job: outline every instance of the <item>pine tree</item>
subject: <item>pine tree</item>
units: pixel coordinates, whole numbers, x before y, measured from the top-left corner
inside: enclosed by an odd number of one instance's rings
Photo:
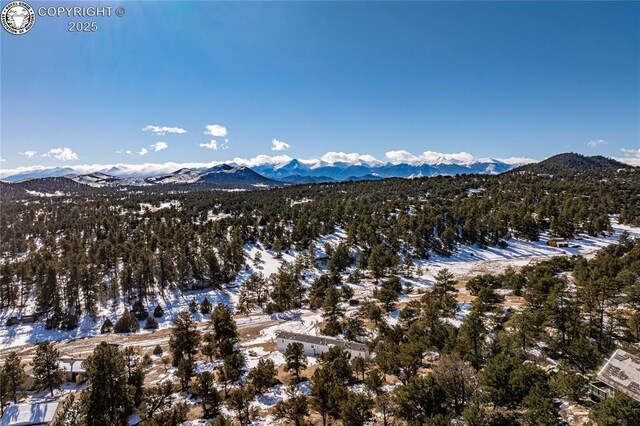
[[[427,420],[439,414],[443,414],[447,411],[445,405],[446,399],[445,392],[440,387],[432,375],[424,377],[414,377],[405,385],[399,387],[394,394],[393,400],[396,407],[394,411],[396,416],[404,420],[410,425],[421,425],[426,424]]]
[[[139,331],[140,325],[138,320],[135,315],[131,311],[125,310],[121,318],[119,318],[113,328],[115,333],[130,333]]]
[[[455,298],[452,294],[456,291],[454,286],[457,282],[454,278],[453,274],[446,269],[441,269],[435,277],[435,281],[430,295],[436,302],[438,307],[440,308],[444,315],[450,315],[456,312],[457,306]]]
[[[367,394],[356,392],[348,392],[346,398],[340,405],[340,417],[342,420],[344,426],[363,426],[373,418],[373,415],[371,410],[373,406],[373,401]]]
[[[157,321],[154,316],[149,316],[146,321],[145,326],[145,330],[155,330],[159,328],[159,325]]]
[[[470,362],[473,367],[477,370],[482,366],[484,360],[485,338],[487,331],[485,327],[482,314],[473,308],[460,328],[457,344],[457,351],[463,360]]]
[[[213,340],[215,343],[218,356],[223,357],[229,355],[233,350],[234,345],[238,342],[237,327],[230,309],[224,305],[218,304],[211,313],[210,327],[212,331]]]
[[[382,244],[378,244],[373,247],[369,256],[367,264],[368,269],[371,270],[376,282],[385,275],[386,269],[393,266],[394,263],[386,248]]]
[[[181,390],[188,390],[190,385],[191,380],[195,374],[195,364],[193,360],[188,358],[180,358],[177,366],[176,375],[180,380],[181,386]]]
[[[235,389],[230,393],[226,402],[229,409],[236,413],[236,418],[241,426],[248,426],[253,420],[256,415],[256,410],[251,407],[251,403],[255,396],[254,391],[249,384],[245,386]]]
[[[206,332],[203,337],[203,343],[201,347],[201,351],[204,356],[208,357],[210,362],[212,362],[214,357],[217,353],[217,346],[213,334],[210,332]]]
[[[209,314],[211,311],[212,307],[211,303],[207,297],[205,297],[201,303],[200,308],[200,312],[203,314]]]
[[[224,388],[225,397],[227,397],[229,392],[229,387],[236,382],[242,377],[243,371],[242,371],[245,366],[245,358],[240,352],[235,351],[224,357],[223,364],[218,369],[218,381],[223,384]]]
[[[211,249],[207,249],[204,254],[207,269],[208,277],[208,282],[210,286],[215,288],[222,289],[222,274],[219,262],[218,257],[215,250]]]
[[[211,372],[205,371],[198,377],[196,390],[201,400],[201,403],[205,419],[209,419],[214,418],[220,414],[221,407],[223,400],[222,396],[215,386],[215,377]]]
[[[382,388],[386,384],[384,376],[379,369],[374,369],[364,378],[365,389],[373,394],[377,396],[381,395],[383,393]]]
[[[347,244],[343,243],[339,243],[333,251],[329,260],[329,269],[334,273],[339,273],[344,271],[353,261],[352,257],[350,256],[349,251]]]
[[[256,391],[257,394],[261,394],[274,384],[276,375],[277,374],[273,360],[267,359],[260,359],[255,367],[248,373],[247,377],[250,381]]]
[[[17,392],[19,387],[26,379],[26,375],[20,359],[16,352],[11,352],[7,357],[2,367],[3,381],[6,383],[8,391],[8,396],[17,404]]]
[[[49,389],[52,397],[55,389],[59,389],[63,382],[63,374],[59,367],[58,361],[59,359],[59,354],[51,342],[45,341],[37,346],[35,355],[33,361],[33,372],[36,384],[43,389]]]
[[[122,353],[114,346],[102,342],[95,349],[93,353],[84,363],[90,385],[86,398],[87,416],[87,426],[97,426],[107,424],[120,424],[125,423],[127,418],[133,409],[134,401],[134,391],[128,382],[126,363]]]
[[[290,421],[296,426],[301,426],[305,425],[305,418],[308,414],[308,399],[305,394],[299,395],[295,395],[295,388],[287,393],[290,393],[289,398],[276,404],[274,415],[276,419],[282,419]]]
[[[176,368],[182,359],[186,358],[189,362],[193,362],[193,356],[197,353],[200,340],[200,333],[194,320],[190,312],[184,309],[174,317],[173,321],[174,327],[169,342],[169,346],[172,352],[173,358],[173,364]]]
[[[331,390],[333,386],[330,374],[324,368],[320,368],[315,371],[310,380],[311,396],[311,406],[321,417],[323,426],[326,426],[328,417],[334,405],[331,393]]]
[[[0,417],[4,416],[4,408],[9,399],[9,395],[8,382],[4,375],[3,369],[0,369]]]
[[[339,307],[340,299],[336,285],[330,285],[325,296],[323,304],[324,313],[323,314],[323,318],[325,322],[325,326],[323,330],[323,333],[330,336],[335,336],[342,332],[341,324],[341,320],[343,316],[343,310]]]
[[[101,331],[100,331],[102,334],[109,333],[112,331],[114,326],[113,325],[112,321],[108,318],[106,318],[101,327]]]
[[[542,424],[548,426],[561,426],[565,424],[564,422],[560,420],[560,415],[557,408],[555,407],[552,396],[549,393],[548,389],[537,386],[535,386],[523,400],[523,405],[526,409],[524,417],[524,426],[537,426]]]
[[[594,406],[590,414],[590,419],[595,422],[598,426],[634,426],[640,424],[640,402],[636,401],[624,394],[620,393],[616,393],[614,397],[605,399]]]
[[[163,308],[159,305],[158,304],[154,310],[153,315],[156,318],[160,318],[164,316],[164,312]]]
[[[399,298],[402,292],[402,287],[400,279],[397,277],[390,277],[392,278],[383,281],[381,287],[374,291],[374,296],[382,303],[384,307],[387,312],[394,309],[394,304]]]
[[[289,372],[293,372],[296,383],[300,382],[300,372],[307,368],[307,359],[304,353],[304,348],[303,343],[295,342],[288,345],[285,351],[285,371]]]

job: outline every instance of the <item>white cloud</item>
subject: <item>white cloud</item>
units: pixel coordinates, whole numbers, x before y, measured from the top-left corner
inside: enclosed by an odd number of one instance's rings
[[[426,164],[430,165],[445,164],[458,164],[463,165],[475,162],[492,162],[497,161],[511,165],[516,165],[527,164],[537,162],[537,160],[525,157],[495,158],[476,158],[472,155],[466,152],[452,153],[442,153],[431,151],[426,151],[417,156],[405,150],[395,150],[385,153],[385,157],[393,164],[398,164],[405,163],[413,165],[419,165]]]
[[[28,158],[32,158],[36,156],[37,155],[37,151],[31,150],[27,150],[29,151],[20,152],[19,154],[24,156]]]
[[[200,143],[199,145],[200,147],[212,150],[217,150],[218,148],[218,144],[216,140],[212,139],[211,140],[211,141],[207,143]]]
[[[141,130],[145,131],[149,131],[157,135],[164,135],[168,133],[181,134],[187,133],[185,129],[177,127],[159,126],[152,125],[148,125]]]
[[[522,165],[526,164],[535,163],[539,161],[537,160],[526,157],[511,157],[507,158],[496,158],[495,160],[499,161],[506,164],[513,165]]]
[[[625,164],[637,167],[640,167],[640,157],[611,157],[615,160]]]
[[[153,151],[157,152],[168,148],[168,144],[165,142],[161,141],[151,145],[150,146],[153,150]]]
[[[383,163],[378,160],[372,156],[367,154],[363,155],[356,153],[332,152],[328,152],[321,157],[321,161],[331,164],[338,162],[342,162],[349,163],[356,165],[362,164],[373,165],[378,165]]]
[[[143,156],[147,154],[149,153],[147,152],[149,152],[147,148],[143,147],[142,147],[138,153],[138,155]]]
[[[591,140],[586,144],[591,148],[595,148],[599,145],[607,144],[608,143],[606,140],[602,139],[593,139],[595,140]]]
[[[205,125],[206,129],[204,133],[205,135],[209,135],[215,137],[226,137],[227,135],[227,131],[226,127],[219,125],[216,124],[212,125]]]
[[[0,162],[6,162],[6,159],[0,157]]]
[[[413,164],[418,164],[421,162],[420,158],[413,155],[405,150],[396,150],[390,151],[385,153],[385,156],[391,163],[396,164],[404,163]]]
[[[640,167],[640,149],[621,148],[620,151],[624,153],[625,157],[614,157],[614,159],[623,163],[634,166]]]
[[[134,155],[133,151],[131,150],[126,150],[125,153],[129,155]]]
[[[474,161],[474,157],[470,154],[465,152],[453,153],[448,154],[431,151],[426,151],[420,156],[429,164],[459,164],[470,163]]]
[[[635,149],[621,148],[620,151],[624,153],[627,156],[631,157],[635,157],[640,158],[640,149]]]
[[[404,150],[397,150],[385,153],[385,157],[391,162],[395,164],[402,163],[415,164],[428,164],[432,165],[439,164],[466,164],[474,162],[475,160],[474,156],[466,152],[452,153],[443,153],[431,151],[426,151],[418,156],[412,154]]]
[[[62,161],[67,161],[78,160],[77,154],[67,147],[63,147],[59,148],[55,148],[51,149],[46,153],[41,155],[43,157],[52,157]]]
[[[264,155],[259,155],[255,157],[248,159],[238,158],[234,158],[233,161],[234,163],[246,166],[251,167],[270,164],[273,165],[284,165],[288,163],[294,159],[287,155],[272,156]],[[299,160],[302,162],[315,162],[318,160]]]
[[[278,139],[273,139],[272,142],[272,146],[271,150],[274,151],[284,151],[291,148],[291,145],[282,141],[276,140]]]

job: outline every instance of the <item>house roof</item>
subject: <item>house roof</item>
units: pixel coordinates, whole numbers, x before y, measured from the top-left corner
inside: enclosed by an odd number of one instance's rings
[[[4,415],[0,419],[0,426],[18,426],[37,425],[52,422],[61,402],[62,401],[53,401],[30,404],[17,404],[11,405],[5,409]]]
[[[309,343],[326,346],[340,346],[345,349],[357,351],[368,352],[368,347],[364,344],[355,342],[343,341],[345,340],[324,336],[320,336],[301,334],[294,333],[283,331],[281,331],[276,334],[277,337],[304,343]]]
[[[69,359],[61,358],[58,362],[59,368],[66,373],[85,373],[86,371],[82,364],[84,360],[80,359]]]
[[[613,354],[606,362],[597,375],[598,380],[606,384],[615,390],[622,393],[640,402],[640,358],[622,350],[618,349]]]

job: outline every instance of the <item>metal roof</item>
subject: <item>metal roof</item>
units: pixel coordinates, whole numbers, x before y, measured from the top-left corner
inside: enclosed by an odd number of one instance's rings
[[[309,343],[326,346],[340,346],[345,349],[364,352],[369,352],[367,345],[362,343],[352,342],[326,336],[320,336],[301,334],[294,333],[283,331],[281,331],[276,334],[277,338],[282,338],[303,343]]]
[[[597,379],[606,384],[615,390],[624,394],[640,402],[640,357],[631,354],[625,351],[617,349],[597,374]]]
[[[21,426],[47,424],[53,420],[61,402],[59,399],[55,401],[43,402],[30,404],[28,403],[11,405],[6,408],[3,415],[0,419],[0,426]]]

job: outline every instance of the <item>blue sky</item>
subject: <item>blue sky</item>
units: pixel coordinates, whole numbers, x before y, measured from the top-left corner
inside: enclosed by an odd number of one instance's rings
[[[425,151],[451,153],[465,151],[477,157],[529,157],[539,159],[564,151],[640,158],[640,3],[563,2],[329,3],[142,2],[102,3],[126,8],[125,17],[99,18],[97,33],[67,33],[68,17],[37,17],[35,27],[26,35],[14,36],[3,31],[1,38],[1,167],[5,169],[36,165],[58,165],[213,161],[269,155],[286,155],[296,158],[319,158],[329,151],[369,154],[386,162],[386,152],[404,150],[418,156]],[[156,134],[141,129],[150,126],[183,128],[187,133]],[[207,125],[224,126],[227,136],[205,135]],[[274,151],[273,139],[287,144]],[[36,8],[46,3],[30,2]]]

